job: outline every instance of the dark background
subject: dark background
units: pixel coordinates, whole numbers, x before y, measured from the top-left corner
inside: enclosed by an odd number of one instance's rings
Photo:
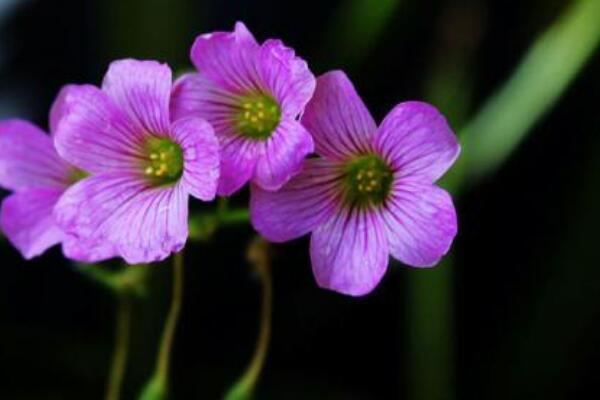
[[[273,341],[256,399],[567,399],[600,396],[596,367],[600,362],[600,267],[598,260],[600,213],[600,121],[598,117],[600,57],[597,52],[551,111],[532,130],[523,144],[499,171],[472,185],[457,200],[460,229],[449,261],[432,270],[412,270],[393,263],[379,288],[364,298],[349,298],[317,288],[309,264],[307,238],[273,248],[274,297]],[[333,1],[106,0],[0,1],[0,118],[26,117],[46,128],[48,108],[61,85],[70,82],[100,82],[109,62],[123,57],[150,58],[168,62],[176,72],[190,68],[188,52],[195,36],[203,31],[230,30],[236,20],[243,20],[259,40],[279,36],[309,62],[316,76],[330,69],[345,69],[378,121],[400,100],[427,99],[439,107],[457,130],[505,80],[534,40],[572,2],[555,0],[471,1],[429,0],[373,1],[367,10],[385,9],[383,28],[358,40],[351,33],[361,29],[344,10],[353,0]],[[28,263],[2,238],[0,245],[0,399],[101,399],[103,394],[113,341],[114,298],[63,258],[58,247]],[[254,234],[249,226],[220,230],[209,243],[187,245],[185,303],[172,359],[172,394],[174,399],[218,399],[243,370],[252,354],[257,328],[260,287],[244,257],[245,247]],[[153,369],[156,347],[169,296],[170,270],[167,264],[154,266],[149,297],[136,301],[131,360],[122,398],[134,398]],[[437,365],[435,349],[411,333],[416,314],[450,343],[450,354]],[[445,327],[435,323],[440,314],[422,310],[412,296],[420,289],[419,299],[434,297],[439,280],[447,281],[451,290],[444,304]],[[454,81],[454,89],[439,98],[435,79]],[[429,353],[432,364],[413,369],[413,359]],[[247,190],[232,199],[235,205],[246,205]]]

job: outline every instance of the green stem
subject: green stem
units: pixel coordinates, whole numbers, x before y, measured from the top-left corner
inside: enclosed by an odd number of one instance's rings
[[[249,253],[249,258],[254,262],[261,279],[262,287],[262,300],[259,337],[258,336],[254,354],[251,362],[242,376],[226,394],[225,400],[244,400],[251,399],[255,387],[263,367],[266,357],[271,335],[272,303],[272,281],[267,252],[267,243],[259,239],[252,244]]]
[[[452,258],[449,254],[435,269],[410,271],[406,293],[408,304],[407,310],[408,328],[407,334],[408,344],[407,349],[408,367],[407,398],[413,400],[450,400],[455,398],[455,356],[453,347],[455,331],[454,321],[453,280]]]
[[[168,315],[166,320],[160,345],[154,375],[146,385],[140,397],[141,400],[161,400],[167,398],[170,357],[176,330],[178,320],[181,310],[183,298],[184,268],[183,250],[173,256],[173,272],[172,299]]]
[[[240,208],[228,209],[226,201],[222,200],[215,211],[207,213],[199,213],[191,216],[189,222],[189,236],[190,240],[203,241],[209,240],[216,231],[221,227],[226,226],[231,226],[246,223],[250,220],[249,211],[247,208]]]
[[[127,291],[120,291],[117,296],[118,305],[117,308],[117,315],[115,333],[115,345],[109,379],[106,392],[106,400],[119,400],[123,379],[125,374],[129,350],[130,329],[132,308],[132,295]]]
[[[226,226],[244,223],[249,221],[249,210],[245,208],[239,208],[237,209],[230,209],[225,213],[221,214],[219,219],[222,226]]]

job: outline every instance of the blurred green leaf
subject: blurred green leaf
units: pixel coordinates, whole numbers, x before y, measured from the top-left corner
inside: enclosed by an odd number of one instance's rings
[[[165,382],[161,379],[153,379],[145,386],[138,400],[163,400],[167,399],[167,390]]]
[[[441,183],[455,193],[473,178],[478,178],[499,168],[520,143],[536,122],[552,107],[592,54],[600,38],[600,0],[578,0],[552,26],[537,39],[511,77],[487,103],[462,132],[463,152],[458,162]],[[410,278],[408,287],[409,349],[409,367],[410,371],[409,398],[429,400],[453,398],[452,336],[454,332],[452,324],[452,288],[451,269],[452,259],[447,257],[435,271],[418,271]],[[461,74],[464,64],[434,77],[430,84],[430,100],[448,105],[449,109],[442,111],[452,116],[451,123],[465,110],[464,105],[456,109],[445,100],[445,94],[456,92],[454,79]]]
[[[481,177],[494,171],[505,161],[520,143],[536,122],[553,106],[593,53],[600,39],[600,0],[580,0],[574,2],[559,20],[537,39],[511,77],[487,103],[461,133],[463,152],[457,167],[458,173],[464,173],[467,180]]]
[[[369,48],[376,42],[384,28],[393,16],[395,10],[401,2],[400,0],[347,0],[342,2],[339,9],[330,26],[324,50],[325,54],[335,54],[336,63],[347,67],[351,67],[361,62],[363,58],[367,56]]]

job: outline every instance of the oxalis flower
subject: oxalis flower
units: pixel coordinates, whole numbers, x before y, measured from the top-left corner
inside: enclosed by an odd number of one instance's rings
[[[0,212],[0,227],[9,240],[20,252],[24,258],[30,259],[41,254],[54,245],[61,243],[64,255],[75,260],[92,262],[111,257],[114,253],[110,245],[94,244],[65,234],[57,225],[53,216],[53,210],[62,193],[71,185],[84,177],[85,173],[62,160],[55,151],[50,136],[35,125],[23,120],[14,119],[0,122],[0,186],[14,192],[3,201]],[[58,107],[53,107],[51,118],[51,132],[53,127],[53,117]]]
[[[218,32],[198,36],[192,48],[190,57],[200,73],[186,74],[178,80],[173,90],[172,113],[175,119],[188,116],[197,116],[205,119],[211,123],[221,144],[221,177],[218,189],[219,195],[230,195],[239,189],[249,180],[267,190],[275,190],[279,188],[301,169],[303,159],[314,149],[312,137],[297,120],[314,91],[316,81],[305,61],[295,56],[294,51],[278,40],[268,40],[260,46],[242,22],[237,22],[234,32]]]
[[[122,60],[111,63],[100,89],[91,85],[74,85],[66,87],[61,94],[61,114],[58,119],[54,139],[55,146],[59,154],[72,164],[93,174],[68,189],[55,207],[55,217],[61,228],[70,234],[94,243],[110,243],[119,255],[131,264],[162,260],[183,247],[188,235],[188,194],[207,202],[215,197],[219,173],[218,142],[210,125],[202,119],[187,118],[171,123],[169,109],[172,75],[168,66],[152,61]]]
[[[313,271],[319,286],[357,297],[369,293],[379,282],[387,269],[389,254],[408,265],[416,267],[434,266],[448,250],[457,231],[456,213],[449,194],[433,184],[454,162],[460,150],[456,139],[442,115],[432,106],[418,102],[399,103],[378,127],[345,74],[336,70],[319,77],[315,94],[305,111],[302,122],[313,135],[319,157],[305,160],[303,171],[277,192],[266,191],[255,185],[251,190],[251,216],[254,227],[264,236],[274,242],[286,241],[312,232],[310,251]]]

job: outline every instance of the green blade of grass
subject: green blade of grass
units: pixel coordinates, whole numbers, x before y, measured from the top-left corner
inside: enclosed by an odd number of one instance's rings
[[[534,125],[557,101],[593,53],[600,39],[600,0],[580,0],[574,2],[570,8],[545,32],[537,39],[507,82],[489,100],[462,132],[463,152],[458,170],[465,174],[467,180],[477,179],[496,170],[514,151]]]

